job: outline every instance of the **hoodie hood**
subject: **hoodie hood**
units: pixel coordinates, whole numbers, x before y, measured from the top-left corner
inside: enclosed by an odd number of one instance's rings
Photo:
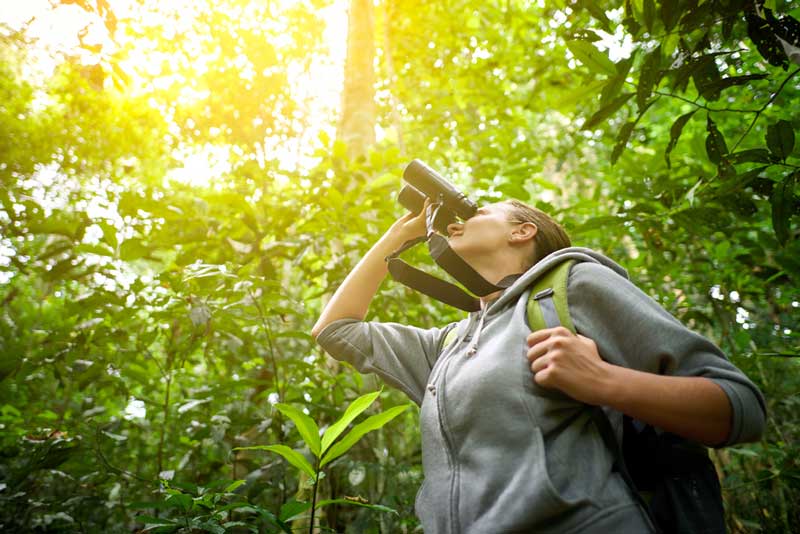
[[[504,291],[498,299],[490,303],[485,314],[491,314],[501,309],[509,302],[514,300],[530,286],[534,281],[554,267],[565,261],[572,260],[583,262],[597,263],[607,267],[625,279],[629,278],[626,270],[614,261],[591,249],[580,247],[570,247],[555,251],[538,262],[523,274],[508,288]]]

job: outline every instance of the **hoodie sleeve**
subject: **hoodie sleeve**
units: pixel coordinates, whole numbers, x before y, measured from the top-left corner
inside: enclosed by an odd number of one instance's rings
[[[574,265],[568,283],[568,298],[570,313],[577,331],[595,341],[603,358],[612,364],[652,373],[680,376],[699,376],[708,378],[720,386],[728,397],[732,410],[732,425],[730,437],[722,446],[759,439],[764,430],[766,414],[765,401],[759,389],[736,367],[732,364],[715,344],[684,326],[657,303],[628,280],[602,265],[588,262]]]
[[[317,341],[322,348],[336,359],[350,363],[361,373],[375,373],[387,383],[403,391],[411,400],[420,405],[422,401],[429,374],[441,351],[441,346],[447,333],[453,328],[455,324],[442,328],[425,329],[393,323],[367,322],[354,319],[340,319],[326,326],[317,337]]]

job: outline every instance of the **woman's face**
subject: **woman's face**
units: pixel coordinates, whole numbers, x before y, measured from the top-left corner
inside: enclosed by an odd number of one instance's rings
[[[447,226],[449,246],[465,260],[489,253],[496,252],[499,248],[508,246],[509,238],[514,225],[509,221],[510,217],[506,207],[502,202],[481,207],[474,216],[461,223],[454,223]]]

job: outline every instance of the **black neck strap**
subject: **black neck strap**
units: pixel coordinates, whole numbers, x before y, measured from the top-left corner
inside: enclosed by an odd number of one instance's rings
[[[474,294],[481,297],[508,288],[519,278],[521,274],[507,276],[495,285],[487,281],[455,252],[450,247],[447,239],[433,231],[435,222],[441,203],[428,206],[426,216],[427,236],[408,241],[386,258],[390,274],[397,281],[411,288],[447,304],[468,312],[480,310],[480,300],[453,284],[437,278],[412,266],[397,257],[402,253],[420,242],[427,241],[430,255],[437,264]]]

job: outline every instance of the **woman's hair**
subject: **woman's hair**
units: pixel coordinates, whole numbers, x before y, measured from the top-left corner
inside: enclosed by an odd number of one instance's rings
[[[504,202],[509,208],[509,213],[515,222],[529,222],[535,224],[538,230],[534,239],[534,244],[529,267],[535,264],[549,254],[557,250],[571,246],[570,238],[562,227],[552,217],[540,210],[515,199],[511,199]]]

